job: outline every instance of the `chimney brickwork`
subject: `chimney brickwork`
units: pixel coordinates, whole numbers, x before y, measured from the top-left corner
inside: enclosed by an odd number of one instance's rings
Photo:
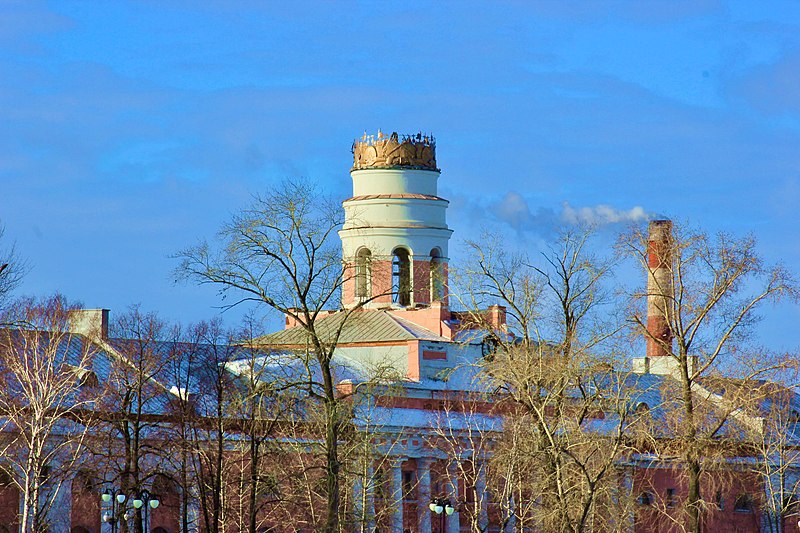
[[[671,352],[672,336],[670,327],[673,292],[672,279],[672,263],[673,259],[672,248],[672,222],[668,220],[654,220],[649,223],[648,248],[647,318],[647,340],[646,357],[668,356]]]

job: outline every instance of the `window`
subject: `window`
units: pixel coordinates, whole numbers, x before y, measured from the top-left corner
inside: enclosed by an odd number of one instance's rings
[[[264,475],[259,475],[256,481],[256,491],[257,495],[268,500],[278,500],[280,497],[280,489],[277,477],[273,474],[269,473]]]
[[[383,468],[376,468],[373,474],[373,481],[375,489],[375,497],[379,499],[385,499],[388,491],[387,482]]]
[[[92,474],[92,473],[85,470],[80,470],[73,479],[72,488],[73,493],[86,492],[92,493],[97,492],[97,493],[101,492],[100,485]]]
[[[416,485],[415,480],[415,476],[413,471],[402,471],[403,497],[404,500],[412,500],[416,499],[414,490]]]
[[[753,512],[753,500],[751,496],[747,494],[741,494],[737,496],[734,505],[734,511],[742,513],[749,513]]]
[[[430,291],[431,296],[430,297],[431,301],[443,301],[445,296],[445,271],[443,259],[440,251],[438,248],[434,248],[431,252],[430,271],[430,280],[431,284]]]
[[[715,494],[715,504],[718,510],[724,510],[724,498],[721,491],[717,490]]]
[[[653,502],[653,498],[651,493],[646,491],[640,494],[638,500],[639,505],[646,506],[650,506]]]
[[[487,335],[482,339],[481,344],[481,351],[482,355],[486,360],[490,362],[494,360],[494,355],[500,346],[500,342],[498,338],[493,335]]]
[[[356,297],[364,299],[371,297],[371,253],[369,249],[365,248],[361,248],[357,253],[356,262],[355,283],[356,281]]]
[[[666,489],[666,505],[668,508],[672,508],[676,506],[675,489],[673,488],[670,488]]]
[[[393,254],[392,271],[392,286],[393,302],[403,306],[409,306],[411,303],[411,292],[412,288],[411,279],[411,270],[410,259],[408,250],[401,248],[397,248]]]
[[[47,482],[51,474],[52,470],[50,466],[48,465],[43,465],[40,467],[39,474],[39,480],[42,484],[43,483]]]

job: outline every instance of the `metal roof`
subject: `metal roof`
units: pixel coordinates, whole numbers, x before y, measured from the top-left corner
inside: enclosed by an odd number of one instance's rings
[[[337,331],[341,326],[341,334],[338,340],[338,345],[383,342],[395,342],[400,343],[412,340],[425,340],[445,342],[450,340],[405,319],[396,316],[387,310],[360,310],[352,312],[342,311],[318,319],[315,324],[316,331],[323,342],[331,343]],[[264,346],[305,346],[308,342],[308,332],[301,326],[296,326],[290,329],[279,331],[256,339],[256,344]]]

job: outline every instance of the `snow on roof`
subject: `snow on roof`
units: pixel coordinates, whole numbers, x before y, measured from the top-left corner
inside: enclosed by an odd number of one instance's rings
[[[406,408],[369,406],[359,408],[356,412],[355,423],[357,427],[372,427],[379,426],[388,430],[392,428],[425,430],[426,429],[437,429],[459,431],[471,430],[475,431],[496,432],[502,431],[503,421],[501,416],[478,413],[465,413],[454,411],[436,411]]]

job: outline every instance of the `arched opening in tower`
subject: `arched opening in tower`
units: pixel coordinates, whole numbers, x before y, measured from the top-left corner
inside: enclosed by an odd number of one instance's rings
[[[445,286],[445,272],[443,259],[439,248],[435,248],[431,250],[430,273],[430,286],[431,302],[444,300]]]
[[[393,252],[392,271],[392,294],[393,302],[402,306],[409,306],[411,302],[412,283],[411,282],[411,269],[409,251],[403,248],[398,248]]]
[[[361,299],[366,299],[371,297],[371,266],[372,256],[371,251],[367,248],[362,248],[357,252],[356,263],[356,296]]]

